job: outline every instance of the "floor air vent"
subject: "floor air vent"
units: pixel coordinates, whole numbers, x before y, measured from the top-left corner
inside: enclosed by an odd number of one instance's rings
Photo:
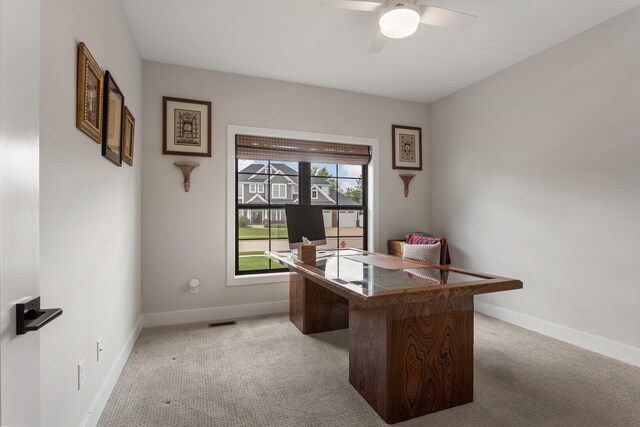
[[[234,320],[232,321],[225,321],[221,322],[209,323],[208,326],[210,328],[224,326],[235,325],[238,323]]]

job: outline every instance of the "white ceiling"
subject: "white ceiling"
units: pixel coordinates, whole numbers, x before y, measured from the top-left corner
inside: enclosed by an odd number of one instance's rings
[[[320,0],[123,0],[142,57],[147,60],[294,82],[429,103],[467,86],[640,4],[640,0],[433,0],[431,4],[461,11],[479,16],[474,25],[465,31],[421,25],[417,32],[409,38],[389,41],[381,54],[366,54],[367,50],[377,30],[377,14],[320,7]]]

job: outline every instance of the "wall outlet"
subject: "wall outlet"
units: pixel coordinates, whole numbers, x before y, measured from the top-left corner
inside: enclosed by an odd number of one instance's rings
[[[78,364],[78,372],[77,370],[78,376],[78,390],[80,390],[82,385],[84,384],[85,376],[85,361],[83,358]]]
[[[96,343],[96,358],[97,362],[101,362],[100,361],[101,352],[103,351],[102,342],[102,338],[99,338]]]
[[[190,293],[193,294],[197,294],[199,290],[199,285],[200,283],[198,279],[194,278],[189,281]]]

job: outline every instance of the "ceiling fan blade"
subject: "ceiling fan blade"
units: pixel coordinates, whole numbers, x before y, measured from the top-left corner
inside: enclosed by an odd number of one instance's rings
[[[384,47],[385,46],[388,39],[384,36],[380,30],[379,29],[367,52],[368,54],[377,53],[381,51]]]
[[[423,6],[423,11],[420,22],[424,24],[445,27],[449,27],[461,29],[466,29],[472,25],[476,20],[477,16],[438,7],[425,5],[427,6]]]
[[[368,11],[366,12],[374,11],[382,6],[382,2],[375,1],[349,0],[321,0],[321,6],[328,7],[344,9],[360,11]]]

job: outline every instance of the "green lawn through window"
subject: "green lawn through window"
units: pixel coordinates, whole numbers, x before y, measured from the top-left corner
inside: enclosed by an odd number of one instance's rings
[[[258,255],[253,252],[241,252],[239,259],[239,271],[260,270],[270,270],[269,262],[269,258],[263,255]],[[285,268],[284,266],[272,260],[271,269]]]
[[[269,227],[260,228],[240,227],[239,230],[239,239],[258,239],[265,238],[265,239],[269,237]],[[288,234],[286,228],[271,228],[271,238],[287,238]]]

